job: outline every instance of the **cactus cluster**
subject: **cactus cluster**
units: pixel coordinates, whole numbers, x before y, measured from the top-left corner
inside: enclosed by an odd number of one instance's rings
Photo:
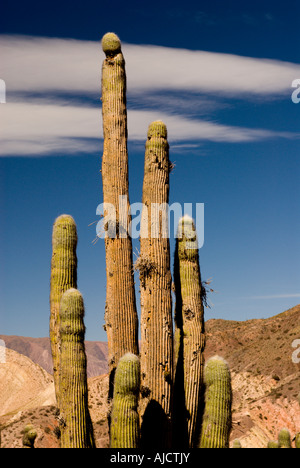
[[[105,317],[109,358],[109,389],[108,400],[111,404],[110,425],[110,447],[117,448],[171,449],[177,443],[185,447],[197,447],[201,420],[201,400],[204,387],[203,376],[205,336],[201,278],[196,234],[192,219],[185,217],[180,220],[179,227],[182,233],[177,242],[174,270],[176,294],[176,338],[173,334],[172,297],[168,216],[170,159],[166,125],[160,119],[149,124],[145,152],[140,245],[140,255],[134,267],[139,269],[141,300],[141,339],[139,352],[137,313],[132,255],[132,243],[128,227],[131,220],[129,206],[127,134],[126,83],[125,63],[119,38],[113,33],[107,33],[102,40],[102,48],[105,54],[102,69],[102,110],[104,139],[102,165],[106,267],[107,276]],[[84,340],[85,331],[83,298],[77,288],[76,225],[72,217],[63,214],[55,221],[53,229],[53,250],[51,267],[50,316],[50,331],[57,401],[60,412],[61,444],[63,448],[90,448],[95,446],[88,406],[88,394]],[[212,417],[217,428],[216,434],[205,430],[205,439],[212,439],[215,446],[228,446],[230,423],[230,408],[226,394],[231,392],[227,369],[225,385],[222,368],[209,377],[207,425]],[[113,220],[108,208],[113,205],[116,211]],[[224,410],[219,422],[215,408]],[[223,408],[225,399],[228,406]]]
[[[172,299],[172,283],[168,223],[169,175],[171,167],[167,137],[167,128],[164,122],[157,120],[149,124],[145,149],[140,242],[140,254],[133,268],[131,262],[131,240],[129,235],[124,240],[121,234],[125,232],[130,218],[118,212],[114,226],[115,235],[112,239],[106,225],[106,269],[107,273],[106,324],[109,351],[110,383],[114,389],[110,428],[111,446],[132,447],[168,449],[174,446],[197,447],[199,441],[204,384],[203,379],[205,337],[203,297],[197,241],[193,219],[185,217],[179,222],[179,228],[183,233],[177,242],[174,270],[176,297],[175,338],[173,334]],[[112,203],[117,207],[120,194],[128,197],[128,165],[127,142],[126,85],[125,63],[119,38],[111,32],[102,38],[102,48],[106,55],[102,69],[102,105],[104,146],[102,164],[102,174],[104,203]],[[132,292],[132,277],[127,276],[135,269],[139,270],[141,306],[140,387],[138,391],[138,406],[140,438],[138,443],[128,438],[129,429],[124,420],[124,411],[128,411],[126,404],[135,402],[131,391],[124,399],[124,390],[120,390],[120,377],[125,371],[127,353],[138,354],[138,348],[135,344],[137,327],[135,298]],[[226,366],[226,384],[220,385],[220,375],[224,370],[221,363],[220,372],[211,377],[211,381],[216,380],[216,385],[211,384],[209,402],[211,406],[210,415],[215,417],[219,434],[210,434],[216,445],[228,446],[231,424],[230,401],[226,399],[231,393],[229,370]],[[132,423],[137,421],[134,409],[127,421],[132,431]],[[214,412],[214,407],[224,409],[220,422]],[[224,397],[228,406],[222,408]],[[120,434],[120,420],[124,427]],[[129,336],[133,339],[131,343],[127,340]]]
[[[60,303],[63,293],[70,288],[77,288],[77,256],[76,252],[77,244],[77,229],[76,224],[72,216],[63,214],[56,219],[53,226],[52,241],[51,276],[50,283],[50,336],[53,364],[53,372],[57,403],[59,407],[59,386],[60,364],[60,315],[59,313]]]
[[[281,429],[278,435],[278,440],[276,441],[269,441],[267,447],[268,448],[293,448],[292,446],[292,442],[294,442],[295,446],[295,448],[300,448],[300,434],[299,432],[295,434],[294,438],[292,439],[291,435],[288,429],[286,428],[282,428],[284,429]]]
[[[84,341],[85,334],[84,317],[84,305],[82,296],[77,289],[77,229],[76,224],[72,216],[64,214],[56,219],[53,226],[52,243],[51,277],[50,286],[50,337],[53,361],[54,379],[57,404],[60,414],[61,448],[91,448],[95,446],[91,420],[88,407],[87,366]]]
[[[140,255],[134,266],[132,256],[132,242],[129,229],[130,222],[128,170],[126,87],[125,63],[119,38],[113,33],[107,33],[102,40],[102,48],[105,54],[102,69],[102,108],[104,140],[102,166],[106,267],[106,296],[105,317],[109,358],[109,389],[108,400],[112,407],[109,416],[110,448],[137,448],[163,450],[174,448],[229,448],[229,439],[232,426],[232,391],[230,370],[224,358],[215,356],[204,363],[205,336],[203,300],[205,296],[201,279],[199,252],[194,222],[188,215],[179,220],[174,260],[175,318],[175,332],[173,337],[172,294],[168,216],[170,159],[166,125],[160,119],[149,124],[145,148],[140,245]],[[53,250],[51,267],[50,318],[50,331],[57,401],[60,412],[61,448],[91,448],[95,446],[92,424],[88,408],[87,364],[84,343],[85,330],[83,297],[77,289],[76,224],[72,217],[63,215],[56,219],[53,229]],[[140,347],[138,339],[138,322],[133,269],[139,270],[141,305],[141,330]],[[279,435],[276,447],[287,448],[291,446],[290,434],[284,429]],[[109,215],[109,208],[112,204],[116,210],[114,220]],[[233,448],[243,448],[238,439],[233,442]],[[299,433],[295,438],[295,446],[299,447]],[[125,201],[121,208],[120,197]]]

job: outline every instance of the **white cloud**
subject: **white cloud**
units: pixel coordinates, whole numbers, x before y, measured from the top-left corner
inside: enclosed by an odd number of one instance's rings
[[[7,92],[6,101],[0,108],[1,130],[0,156],[13,155],[35,156],[47,154],[70,154],[83,151],[88,153],[100,151],[102,134],[101,105],[93,107],[74,99],[74,95],[81,99],[92,94],[100,98],[101,90],[101,66],[104,56],[99,42],[64,39],[11,36],[0,36],[1,78],[5,80]],[[230,96],[242,96],[248,100],[250,95],[269,96],[280,95],[290,89],[291,83],[300,73],[300,65],[276,61],[248,58],[222,54],[151,46],[124,44],[123,48],[126,61],[128,86],[130,94],[135,96],[138,109],[131,109],[128,113],[129,138],[133,141],[145,141],[149,123],[159,119],[164,120],[168,128],[170,144],[198,144],[202,141],[229,142],[248,142],[274,138],[294,138],[300,136],[286,132],[274,132],[270,130],[236,127],[202,119],[191,119],[181,113],[183,105],[176,111],[176,95],[173,108],[170,100],[166,108],[159,105],[159,100],[149,111],[149,94],[154,91],[172,90],[196,93],[201,92],[217,93]],[[206,102],[207,114],[210,108]]]
[[[45,100],[38,104],[29,102],[19,103],[8,103],[1,106],[1,138],[0,155],[22,155],[35,156],[53,153],[68,154],[79,152],[92,153],[102,150],[101,140],[102,136],[102,122],[101,109],[80,105],[64,105],[52,104]],[[152,121],[161,119],[167,124],[169,143],[187,142],[191,143],[203,141],[228,142],[250,142],[279,137],[286,138],[295,138],[293,133],[277,133],[266,130],[259,130],[229,126],[203,120],[190,119],[179,116],[150,111],[132,110],[128,112],[128,132],[130,141],[146,141],[147,127]]]
[[[290,89],[292,81],[300,75],[300,65],[292,63],[266,59],[249,58],[234,55],[147,45],[124,44],[123,48],[127,69],[128,87],[130,92],[161,89],[186,90],[235,95],[243,94],[266,95],[282,94]],[[85,93],[100,93],[101,66],[104,56],[99,42],[23,36],[8,36],[2,35],[0,39],[1,60],[2,64],[1,76],[6,82],[8,92],[65,91]]]

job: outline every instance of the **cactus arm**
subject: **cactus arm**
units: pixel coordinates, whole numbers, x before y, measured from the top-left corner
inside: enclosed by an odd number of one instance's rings
[[[204,382],[206,387],[205,396],[205,407],[202,425],[200,444],[200,448],[229,448],[229,440],[232,421],[231,417],[232,397],[231,378],[229,369],[226,361],[218,356],[215,356],[208,360],[205,366],[204,373]]]
[[[204,358],[203,353],[205,345],[204,322],[204,310],[202,298],[202,289],[199,259],[197,236],[192,218],[186,215],[179,220],[174,265],[174,277],[176,298],[175,317],[175,331],[176,367],[174,396],[177,412],[174,424],[176,433],[179,438],[178,442],[188,447],[195,447],[199,439],[200,406],[203,390],[203,376]]]
[[[50,337],[53,362],[53,371],[57,404],[59,407],[59,367],[60,345],[59,332],[60,322],[59,309],[61,297],[66,290],[77,287],[77,258],[76,254],[77,240],[77,229],[74,219],[69,215],[61,215],[55,221],[53,226],[52,241],[51,275],[50,286]]]
[[[109,395],[111,399],[113,391],[113,380],[116,367],[120,358],[127,352],[138,354],[138,317],[136,307],[132,253],[132,242],[127,230],[130,224],[128,169],[126,89],[126,80],[125,63],[119,38],[113,33],[106,33],[102,39],[102,48],[106,55],[102,68],[102,108],[104,141],[103,148],[102,168],[103,198],[104,204],[111,204],[116,208],[115,233],[115,237],[109,236],[107,230],[105,238],[107,284],[106,293],[105,321],[108,341],[110,386]],[[125,203],[124,210],[119,208],[120,196],[125,197]]]
[[[62,297],[60,307],[60,314],[61,318],[60,323],[61,348],[60,352],[61,356],[60,361],[60,414],[62,423],[61,426],[61,448],[94,448],[94,441],[93,430],[88,407],[87,364],[84,342],[85,330],[84,321],[84,305],[82,296],[77,289],[72,288],[66,291]]]
[[[140,366],[139,357],[130,353],[128,353],[120,359],[116,370],[114,384],[114,392],[111,416],[110,437],[110,444],[111,448],[139,448],[140,437],[138,407],[138,401],[140,382]]]
[[[139,269],[140,277],[141,303],[141,389],[140,415],[142,423],[142,446],[146,448],[154,444],[160,444],[161,448],[170,447],[171,429],[170,425],[172,400],[173,360],[172,298],[171,291],[170,252],[168,234],[168,219],[167,206],[169,199],[169,147],[167,139],[167,129],[164,123],[159,121],[149,124],[145,153],[143,192],[143,208],[141,220],[140,257],[135,266]],[[149,439],[149,434],[153,431],[154,426],[156,431]]]

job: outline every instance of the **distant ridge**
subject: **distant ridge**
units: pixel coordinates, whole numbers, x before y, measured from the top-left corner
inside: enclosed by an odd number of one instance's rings
[[[0,335],[0,339],[4,341],[7,348],[11,349],[31,359],[35,363],[39,365],[46,370],[49,374],[53,374],[53,368],[50,341],[49,337],[39,338],[35,338],[11,335]],[[88,361],[88,367],[87,369],[88,377],[92,377],[107,373],[108,369],[107,362],[107,342],[100,342],[86,341],[86,350]]]
[[[231,369],[235,371],[259,371],[266,376],[273,372],[279,374],[283,377],[295,372],[300,367],[293,363],[291,358],[293,350],[292,345],[293,340],[300,339],[300,304],[271,318],[263,319],[253,319],[245,321],[235,321],[219,319],[209,319],[205,324],[207,339],[205,353],[206,359],[215,354],[220,354],[228,361]],[[9,335],[0,335],[0,339],[4,340],[6,347],[26,356],[52,374],[52,359],[49,337],[37,338]],[[108,355],[107,342],[95,341],[85,341],[88,364],[88,378],[108,373],[107,359]]]

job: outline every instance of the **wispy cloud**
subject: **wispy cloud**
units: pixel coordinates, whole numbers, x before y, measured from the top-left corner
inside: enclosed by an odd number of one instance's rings
[[[245,98],[250,99],[249,93],[255,95],[268,95],[281,94],[289,90],[292,82],[300,73],[300,64],[264,59],[251,58],[234,55],[147,45],[122,44],[126,61],[129,92],[134,93],[141,90],[162,89],[189,90],[234,95],[242,94]],[[103,59],[103,53],[99,42],[64,39],[11,36],[0,36],[0,43],[3,79],[7,82],[8,92],[21,91],[33,92],[40,91],[69,91],[84,93],[100,93],[101,63]]]
[[[210,113],[218,105],[216,95],[248,99],[259,96],[266,98],[283,95],[289,90],[294,77],[300,75],[300,65],[270,60],[255,59],[230,55],[144,45],[123,44],[126,62],[129,103],[128,121],[130,138],[134,141],[145,141],[148,124],[157,119],[163,119],[168,127],[170,141],[178,144],[198,144],[202,141],[227,142],[248,142],[276,138],[294,138],[299,136],[288,132],[279,132],[263,129],[237,127],[212,120]],[[99,42],[64,39],[11,36],[0,36],[0,50],[2,66],[1,78],[5,80],[7,89],[7,104],[1,106],[1,142],[0,155],[37,155],[99,151],[102,130],[100,100],[101,88],[101,66],[104,56]],[[209,99],[196,93],[211,93]],[[163,92],[163,98],[158,97]]]
[[[82,152],[99,152],[101,148],[102,128],[102,118],[100,108],[81,105],[61,105],[43,100],[42,103],[7,103],[1,107],[2,115],[0,156],[12,155],[33,156],[48,154],[68,154]],[[294,138],[294,134],[286,132],[277,133],[267,130],[253,129],[230,126],[198,119],[190,119],[175,115],[155,111],[129,110],[128,115],[128,131],[130,140],[144,142],[146,138],[147,128],[152,121],[162,119],[167,125],[170,143],[193,143],[206,141],[234,143],[252,142],[275,138]]]
[[[242,298],[243,299],[263,300],[282,299],[296,298],[300,298],[300,293],[297,293],[293,294],[278,294],[270,295],[254,296],[250,296]]]

